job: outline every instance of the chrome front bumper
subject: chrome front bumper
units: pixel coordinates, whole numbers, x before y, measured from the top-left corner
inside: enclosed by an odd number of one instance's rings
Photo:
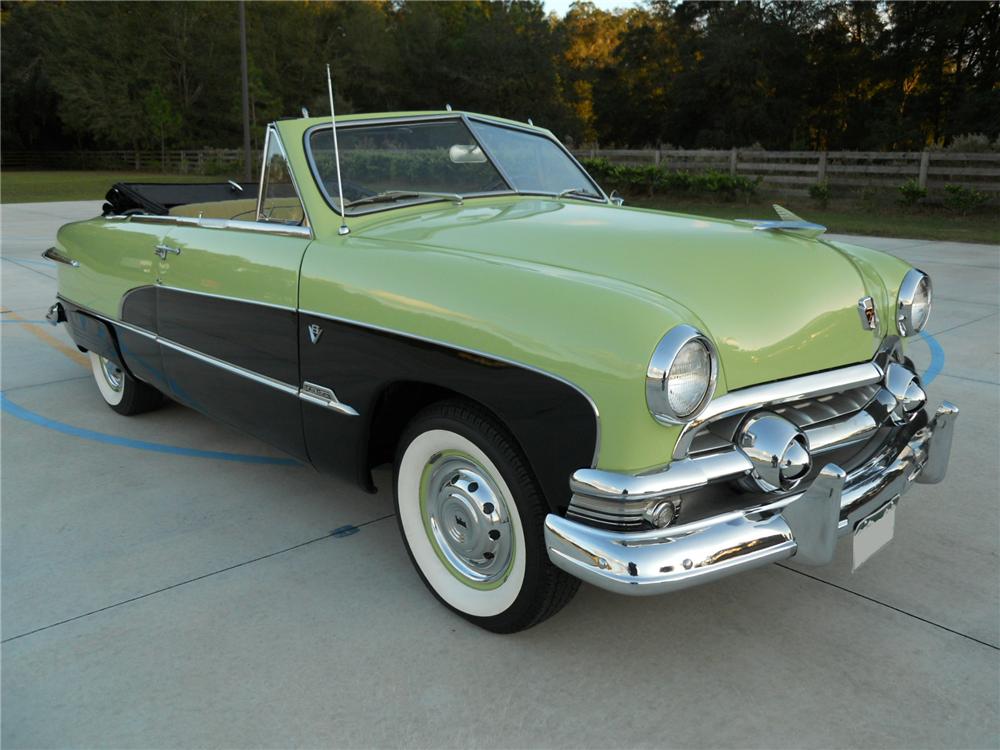
[[[806,490],[766,505],[728,513],[679,526],[649,531],[627,532],[603,530],[553,514],[547,515],[544,532],[549,557],[555,565],[587,582],[612,591],[632,595],[653,595],[677,590],[794,556],[797,562],[820,566],[832,562],[838,537],[851,532],[859,521],[907,491],[911,482],[934,483],[942,481],[946,473],[958,408],[945,401],[933,416],[903,444],[893,443],[849,475],[836,464],[827,464]]]

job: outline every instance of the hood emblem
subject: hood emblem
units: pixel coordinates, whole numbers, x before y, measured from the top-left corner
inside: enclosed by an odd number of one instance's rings
[[[322,334],[323,330],[319,325],[315,324],[310,324],[308,327],[308,332],[311,343],[316,344]]]
[[[866,330],[876,330],[879,324],[877,312],[872,296],[866,296],[858,300],[858,311],[862,326]]]

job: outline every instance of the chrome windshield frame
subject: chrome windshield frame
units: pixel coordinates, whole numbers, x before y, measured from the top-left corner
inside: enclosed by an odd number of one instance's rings
[[[584,175],[601,197],[601,203],[610,204],[608,196],[594,179],[565,146],[553,136],[534,127],[502,122],[462,112],[449,112],[442,114],[416,115],[399,117],[359,119],[337,124],[338,129],[346,129],[376,125],[418,123],[451,120],[462,122],[494,168],[507,185],[507,190],[491,191],[462,194],[463,199],[510,196],[516,195],[557,198],[558,193],[516,190],[508,174],[477,135],[470,125],[473,121],[528,133],[545,139],[556,145]],[[303,147],[313,180],[330,209],[338,216],[344,215],[326,188],[318,169],[314,156],[311,141],[312,136],[315,132],[333,128],[331,123],[318,123],[306,129],[303,135]],[[345,215],[356,217],[397,209],[440,202],[438,198],[419,198],[396,204],[376,205]],[[570,198],[577,200],[596,200],[584,198]]]

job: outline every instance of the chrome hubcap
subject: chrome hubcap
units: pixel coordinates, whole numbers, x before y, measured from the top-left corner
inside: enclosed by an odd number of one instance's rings
[[[421,490],[421,507],[426,529],[442,561],[456,577],[471,586],[485,587],[502,583],[510,570],[514,552],[514,541],[509,512],[496,483],[487,471],[466,455],[457,453],[442,453],[433,457],[424,468]]]
[[[116,392],[122,391],[123,383],[123,375],[120,367],[106,358],[100,357],[101,370],[108,385]]]

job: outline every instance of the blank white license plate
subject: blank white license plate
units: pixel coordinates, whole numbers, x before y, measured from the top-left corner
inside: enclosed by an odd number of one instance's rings
[[[899,500],[897,496],[858,523],[853,535],[853,564],[852,573],[862,565],[873,555],[893,539],[896,508]]]

